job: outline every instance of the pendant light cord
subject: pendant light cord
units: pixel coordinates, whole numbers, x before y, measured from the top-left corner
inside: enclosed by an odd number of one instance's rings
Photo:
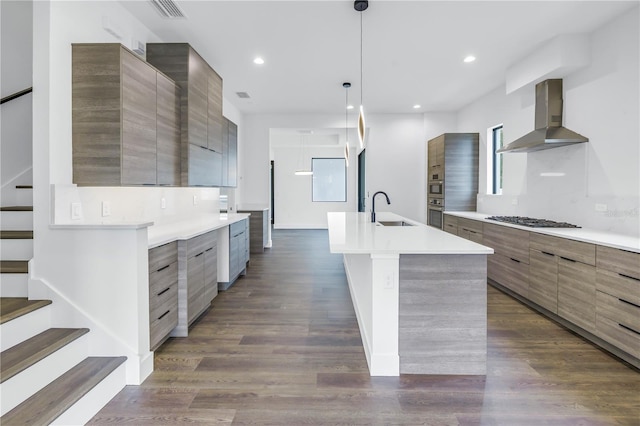
[[[360,62],[360,70],[361,92],[361,100],[360,104],[362,107],[363,103],[363,50],[363,21],[362,12],[360,12],[360,51],[361,55]]]

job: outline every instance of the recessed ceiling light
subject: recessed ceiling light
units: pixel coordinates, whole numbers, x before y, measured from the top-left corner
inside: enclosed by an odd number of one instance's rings
[[[347,109],[350,110],[354,109],[354,106],[353,105],[349,105],[348,104]]]
[[[261,65],[265,63],[264,59],[260,57],[257,57],[253,60],[254,64]]]
[[[415,109],[417,109],[421,108],[421,105],[420,104],[416,104],[412,107]]]
[[[466,63],[470,63],[475,61],[476,59],[476,57],[472,55],[469,55],[465,57],[463,61]]]

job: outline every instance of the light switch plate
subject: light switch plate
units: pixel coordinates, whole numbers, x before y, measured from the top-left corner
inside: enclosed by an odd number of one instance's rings
[[[605,212],[609,209],[608,208],[607,204],[597,204],[599,203],[595,204],[595,210],[599,212]]]
[[[73,202],[75,203],[71,203],[71,219],[74,220],[78,220],[82,219],[82,208],[81,203],[77,202]]]
[[[108,201],[102,201],[102,217],[106,217],[111,215],[110,202]]]
[[[197,205],[197,197],[195,194],[193,197],[193,205]]]
[[[161,199],[161,209],[165,209],[166,207],[166,200],[163,196]]]

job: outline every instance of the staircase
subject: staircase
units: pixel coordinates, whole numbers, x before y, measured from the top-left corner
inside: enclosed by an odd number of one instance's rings
[[[114,396],[120,391],[126,382],[125,373],[125,357],[89,357],[89,328],[52,328],[52,305],[50,300],[28,300],[28,262],[33,256],[33,228],[32,187],[28,185],[17,185],[15,196],[7,197],[21,205],[0,207],[0,273],[0,351],[0,422],[3,426],[16,425],[44,425],[48,424],[75,425],[84,424]]]

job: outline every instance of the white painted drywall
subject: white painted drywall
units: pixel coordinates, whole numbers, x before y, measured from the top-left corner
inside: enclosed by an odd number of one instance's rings
[[[590,138],[588,143],[537,152],[504,154],[504,187],[502,196],[486,195],[487,129],[497,124],[504,123],[504,136],[507,143],[532,130],[534,121],[534,87],[524,88],[507,96],[502,86],[458,112],[457,120],[458,131],[480,131],[480,188],[478,211],[494,214],[517,214],[570,222],[589,228],[623,234],[640,235],[640,105],[640,54],[639,14],[636,8],[590,34],[591,48],[589,65],[563,78],[564,92],[564,126]],[[595,204],[606,204],[608,212],[595,211]],[[547,173],[562,174],[554,177],[540,176]]]

